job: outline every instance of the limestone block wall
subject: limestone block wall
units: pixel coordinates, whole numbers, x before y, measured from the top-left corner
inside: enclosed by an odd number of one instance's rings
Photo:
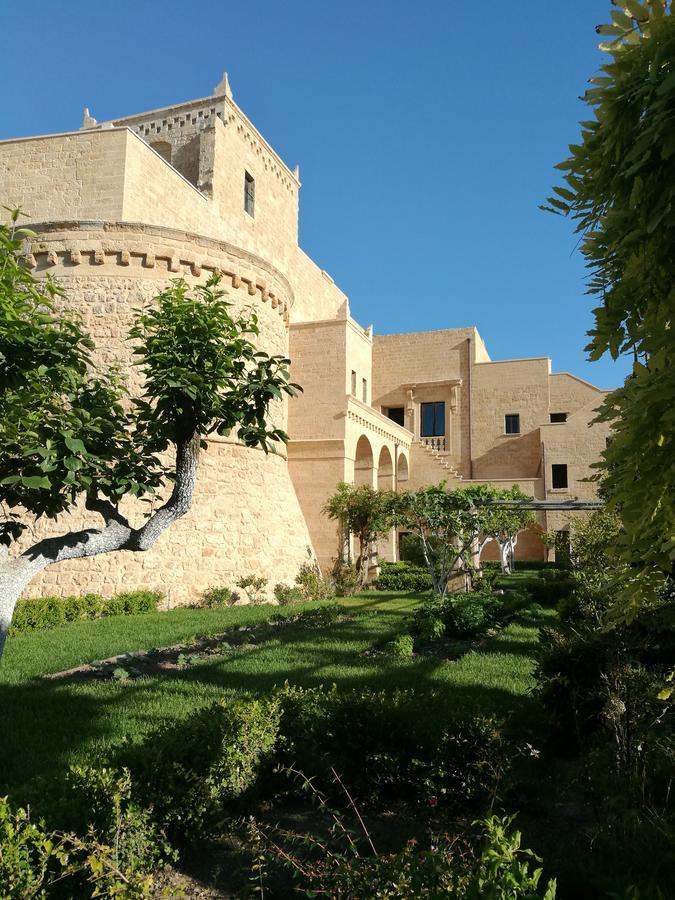
[[[123,211],[125,164],[129,134],[126,130],[78,133],[26,138],[0,142],[0,195],[4,206],[21,208],[27,215],[29,221],[46,221],[52,219],[121,219]]]
[[[501,361],[475,364],[472,374],[472,430],[471,439],[473,462],[473,479],[490,480],[496,478],[532,478],[540,475],[542,453],[539,426],[548,421],[549,409],[548,383],[550,362],[547,358],[525,360]],[[518,414],[520,418],[520,435],[508,435],[503,432],[506,414]]]
[[[297,323],[337,318],[346,319],[349,313],[349,304],[346,296],[337,286],[329,274],[320,268],[298,247],[290,272],[296,298],[293,311],[293,321]]]
[[[376,335],[373,339],[373,402],[376,407],[385,409],[390,406],[408,406],[412,386],[415,423],[409,423],[419,437],[420,404],[424,402],[444,401],[446,405],[446,448],[451,454],[451,463],[463,477],[469,477],[471,472],[471,442],[470,425],[472,412],[470,402],[471,373],[476,359],[487,356],[482,340],[474,328],[463,328],[406,334]]]
[[[98,591],[106,593],[137,587],[162,588],[172,604],[193,600],[209,585],[233,585],[240,575],[255,573],[267,576],[272,587],[277,581],[292,581],[312,544],[289,473],[285,447],[276,456],[242,447],[233,434],[227,438],[210,440],[201,462],[198,486],[192,511],[165,533],[152,550],[142,554],[123,552],[51,566],[29,586],[28,595]],[[167,229],[112,223],[80,226],[51,223],[28,248],[28,260],[38,276],[47,271],[65,287],[67,307],[77,309],[99,348],[98,359],[103,366],[118,364],[130,371],[130,348],[125,338],[134,310],[143,306],[173,278],[180,275],[193,282],[204,279],[215,267],[225,273],[223,284],[235,310],[253,306],[258,314],[261,331],[260,346],[271,353],[288,353],[287,321],[293,297],[285,278],[262,260],[226,244]],[[80,509],[52,523],[39,522],[31,538],[99,524],[98,518]],[[274,410],[274,421],[284,428],[287,418],[286,403],[279,403]],[[144,506],[129,504],[125,510],[138,525]]]

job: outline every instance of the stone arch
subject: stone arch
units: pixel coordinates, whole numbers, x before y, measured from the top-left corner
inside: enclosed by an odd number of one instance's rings
[[[393,459],[388,447],[384,444],[380,451],[378,459],[377,478],[377,484],[378,490],[384,491],[389,490],[393,490],[395,486]]]
[[[354,465],[354,483],[356,486],[365,485],[373,486],[374,478],[374,457],[371,443],[365,435],[361,435],[356,445]]]
[[[159,141],[154,141],[149,144],[151,148],[170,164],[172,161],[172,146],[168,141],[158,140]]]
[[[397,472],[397,484],[401,484],[407,482],[409,478],[409,468],[408,459],[405,453],[401,452],[398,457]]]

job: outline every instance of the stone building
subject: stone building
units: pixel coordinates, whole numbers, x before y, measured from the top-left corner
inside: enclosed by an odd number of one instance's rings
[[[340,480],[402,490],[445,480],[451,485],[486,482],[507,486],[516,483],[534,497],[593,497],[594,487],[585,481],[607,438],[603,426],[587,427],[604,393],[573,375],[552,373],[548,358],[492,361],[475,327],[409,334],[377,335],[351,318],[347,296],[298,246],[299,171],[289,169],[236,104],[226,75],[209,97],[98,124],[86,111],[80,131],[0,141],[0,204],[22,208],[38,237],[26,248],[28,263],[38,275],[49,273],[64,285],[68,305],[76,307],[98,345],[101,364],[130,363],[125,337],[135,311],[177,276],[195,283],[217,269],[225,274],[228,299],[239,308],[254,305],[260,319],[262,347],[292,358],[292,378],[305,388],[300,398],[280,404],[274,415],[290,434],[289,446],[273,456],[242,447],[235,439],[212,438],[204,456],[194,508],[146,554],[120,553],[50,566],[29,588],[33,595],[94,590],[109,594],[131,585],[162,588],[172,603],[185,602],[211,585],[232,585],[241,574],[262,573],[273,583],[292,580],[310,552],[328,569],[339,549],[335,525],[320,514],[322,505]],[[81,510],[38,528],[38,533],[82,527],[89,514]],[[545,550],[534,532],[518,543],[521,558],[543,558]],[[540,514],[542,528],[562,530],[567,526],[561,514]],[[395,535],[383,543],[384,556],[396,557]]]

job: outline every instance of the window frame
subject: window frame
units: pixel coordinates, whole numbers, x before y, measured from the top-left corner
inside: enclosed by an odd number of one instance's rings
[[[521,435],[521,430],[520,413],[512,413],[510,414],[504,414],[504,435]],[[512,420],[515,419],[517,424],[517,430],[509,430],[508,424],[510,419]]]
[[[357,374],[355,370],[351,370],[351,384],[350,382],[351,390],[351,396],[356,397],[357,379]]]
[[[567,422],[568,412],[557,412],[555,413],[549,413],[550,424],[562,424]]]
[[[432,401],[420,403],[420,437],[446,437],[445,424],[445,401]],[[432,407],[432,433],[425,433],[425,408]],[[440,417],[442,430],[438,431],[438,423]],[[439,408],[443,410],[439,418]]]

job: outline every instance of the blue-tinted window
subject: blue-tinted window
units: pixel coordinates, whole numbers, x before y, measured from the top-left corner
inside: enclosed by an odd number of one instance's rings
[[[421,429],[420,434],[422,437],[445,436],[445,402],[421,403]]]

